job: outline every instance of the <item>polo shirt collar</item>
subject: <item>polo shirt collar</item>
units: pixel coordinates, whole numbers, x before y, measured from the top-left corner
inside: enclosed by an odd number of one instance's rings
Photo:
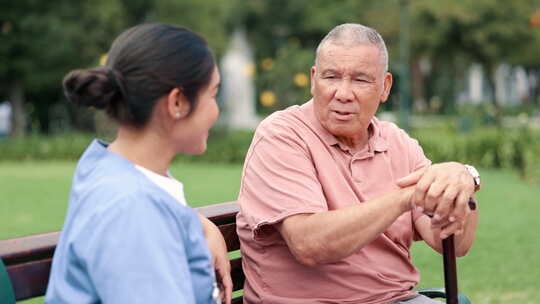
[[[310,123],[314,128],[316,132],[320,137],[323,142],[330,146],[338,146],[341,150],[350,152],[350,148],[338,141],[336,137],[326,130],[322,125],[316,115],[314,109],[313,101],[312,99],[306,103],[302,107]],[[385,152],[388,148],[388,144],[386,140],[381,133],[380,124],[379,120],[375,116],[371,120],[369,127],[369,131],[370,135],[368,141],[368,151],[381,152]]]

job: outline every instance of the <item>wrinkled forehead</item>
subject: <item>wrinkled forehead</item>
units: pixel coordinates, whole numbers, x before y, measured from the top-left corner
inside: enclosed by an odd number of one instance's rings
[[[316,61],[316,68],[321,72],[327,69],[352,70],[359,69],[365,70],[366,69],[373,70],[373,72],[380,72],[384,73],[384,65],[382,55],[380,50],[376,45],[368,43],[356,44],[351,45],[330,43],[325,43],[320,49]]]

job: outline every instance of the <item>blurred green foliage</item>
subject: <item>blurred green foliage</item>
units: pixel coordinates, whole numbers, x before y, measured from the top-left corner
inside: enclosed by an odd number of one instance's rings
[[[495,96],[494,71],[502,62],[524,67],[532,75],[540,75],[540,58],[535,47],[540,45],[540,29],[530,22],[533,15],[540,10],[540,2],[536,0],[496,1],[488,0],[426,0],[404,1],[393,0],[365,1],[345,0],[338,3],[320,0],[275,1],[253,0],[242,4],[240,11],[251,41],[256,48],[257,72],[257,88],[261,96],[269,91],[275,94],[276,103],[271,103],[263,113],[286,107],[291,103],[303,103],[310,95],[295,86],[292,78],[295,73],[309,73],[309,68],[313,63],[317,44],[331,28],[338,24],[349,22],[366,24],[378,30],[386,41],[390,54],[390,70],[394,72],[396,89],[401,81],[398,77],[399,20],[401,5],[408,2],[411,22],[411,59],[412,103],[426,102],[425,106],[416,104],[413,108],[425,108],[434,110],[438,113],[455,113],[457,94],[466,87],[467,72],[472,63],[482,65],[487,81],[486,90]],[[501,106],[492,99],[496,120],[500,118]],[[268,59],[276,63],[273,69],[261,68]],[[529,102],[538,103],[538,92],[533,90]],[[398,99],[393,92],[391,100]],[[389,102],[384,108],[393,108]]]
[[[96,135],[88,133],[65,133],[65,134],[49,136],[34,135],[18,138],[10,138],[0,142],[0,161],[44,160],[78,160],[84,151],[96,136]],[[202,155],[178,155],[176,159],[188,162],[234,163],[238,164],[243,162],[251,141],[253,135],[253,131],[239,131],[227,133],[221,133],[221,131],[214,131],[209,137],[207,151]],[[113,138],[109,136],[98,136],[98,138],[109,141]]]
[[[314,52],[318,42],[335,25],[347,22],[361,23],[376,28],[386,40],[390,53],[390,70],[397,70],[397,52],[399,44],[399,15],[402,3],[408,2],[411,22],[411,73],[413,85],[413,104],[423,100],[429,109],[435,109],[440,113],[454,112],[457,92],[464,87],[465,72],[472,62],[481,64],[493,89],[492,69],[503,62],[524,67],[530,75],[540,76],[540,57],[536,54],[540,43],[540,25],[533,17],[540,12],[539,0],[494,1],[490,0],[420,0],[410,1],[388,0],[367,1],[345,0],[337,2],[318,0],[249,0],[113,0],[77,1],[57,0],[53,3],[34,0],[0,0],[0,101],[10,100],[18,105],[14,109],[18,129],[49,133],[56,117],[50,112],[61,106],[69,117],[69,123],[75,130],[91,131],[96,127],[88,112],[71,107],[65,102],[61,89],[61,78],[71,69],[97,65],[101,56],[106,53],[111,42],[123,29],[144,22],[165,22],[184,25],[205,36],[219,59],[227,47],[232,31],[236,28],[244,28],[254,49],[258,108],[260,113],[265,114],[292,104],[302,103],[309,98],[309,84],[304,81],[314,60]],[[537,103],[539,92],[534,91],[530,102]],[[498,116],[499,104],[493,103]],[[426,62],[430,68],[420,68]],[[396,78],[396,88],[400,80]]]
[[[275,94],[275,99],[274,103],[266,104],[262,93],[258,105],[259,114],[269,114],[276,110],[282,109],[295,104],[302,104],[310,98],[310,93],[309,89],[310,85],[310,69],[314,61],[313,51],[301,48],[297,40],[292,39],[282,44],[274,58],[269,57],[262,60],[259,65],[260,72],[257,75],[257,86],[260,91]]]
[[[523,127],[511,128],[485,127],[477,128],[467,133],[462,132],[457,126],[444,125],[437,127],[417,128],[411,135],[418,139],[427,157],[435,163],[449,161],[457,161],[485,168],[500,168],[516,170],[523,177],[530,182],[540,184],[540,131]],[[77,160],[93,138],[91,134],[71,133],[66,135],[48,136],[40,136],[36,135],[23,138],[0,141],[0,161],[27,160]],[[178,155],[176,159],[185,162],[226,163],[242,164],[252,140],[253,131],[237,131],[225,133],[216,130],[211,134],[208,144],[207,151],[201,155]]]
[[[215,131],[210,135],[206,152],[201,155],[177,155],[176,160],[193,162],[216,163],[221,163],[244,164],[245,156],[251,143],[253,135],[252,131],[239,131],[223,133],[219,131]]]
[[[0,89],[0,101],[10,100],[13,104],[15,118],[14,125],[17,135],[28,129],[49,134],[51,121],[51,111],[57,104],[66,107],[71,123],[75,129],[82,131],[93,131],[94,126],[88,112],[68,105],[63,96],[61,86],[63,76],[73,69],[90,67],[98,65],[101,57],[106,53],[114,38],[127,28],[141,23],[154,22],[167,22],[186,26],[202,34],[219,56],[225,47],[228,39],[228,24],[233,18],[233,1],[195,0],[172,1],[168,0],[106,0],[84,1],[57,0],[53,2],[30,0],[0,0]]]
[[[449,161],[456,161],[467,163],[486,168],[500,168],[516,170],[523,177],[530,182],[540,184],[540,131],[526,128],[512,128],[482,127],[468,133],[463,133],[458,130],[450,128],[445,129],[435,128],[416,129],[412,136],[418,139],[427,157],[435,163]]]
[[[60,135],[50,136],[32,135],[8,139],[0,142],[0,160],[53,160],[77,160],[82,154],[84,150],[89,144],[93,138],[91,135],[82,133],[72,133]]]

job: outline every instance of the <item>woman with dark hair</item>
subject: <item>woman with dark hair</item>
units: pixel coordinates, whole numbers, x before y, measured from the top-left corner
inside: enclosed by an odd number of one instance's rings
[[[145,24],[128,29],[114,41],[109,51],[106,66],[91,69],[71,71],[64,79],[64,90],[68,99],[74,104],[102,109],[119,124],[117,136],[110,144],[100,140],[94,140],[81,157],[74,176],[66,219],[55,253],[45,303],[215,303],[221,300],[230,303],[232,286],[229,264],[224,239],[215,225],[186,206],[182,184],[169,174],[169,166],[177,153],[200,154],[205,151],[208,132],[218,117],[216,98],[220,79],[213,55],[202,37],[185,28],[161,24]],[[221,298],[212,265],[216,268],[222,288]]]

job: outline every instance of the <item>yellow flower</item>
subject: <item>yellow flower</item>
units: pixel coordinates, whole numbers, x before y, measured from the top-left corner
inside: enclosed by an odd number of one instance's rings
[[[249,76],[251,77],[252,76],[255,74],[255,65],[253,64],[246,64],[244,67],[244,73]]]
[[[304,73],[296,73],[294,77],[294,82],[296,86],[302,87],[306,87],[308,84],[308,78],[306,74]]]
[[[272,91],[266,90],[267,91],[263,91],[260,96],[260,102],[263,106],[267,107],[271,107],[276,104],[277,100],[276,96],[275,95]]]
[[[273,64],[274,64],[272,59],[270,58],[264,58],[261,63],[261,68],[262,66],[263,70],[271,70],[273,68]]]
[[[100,56],[99,60],[99,64],[100,66],[104,66],[106,64],[107,58],[107,54],[104,54]]]

